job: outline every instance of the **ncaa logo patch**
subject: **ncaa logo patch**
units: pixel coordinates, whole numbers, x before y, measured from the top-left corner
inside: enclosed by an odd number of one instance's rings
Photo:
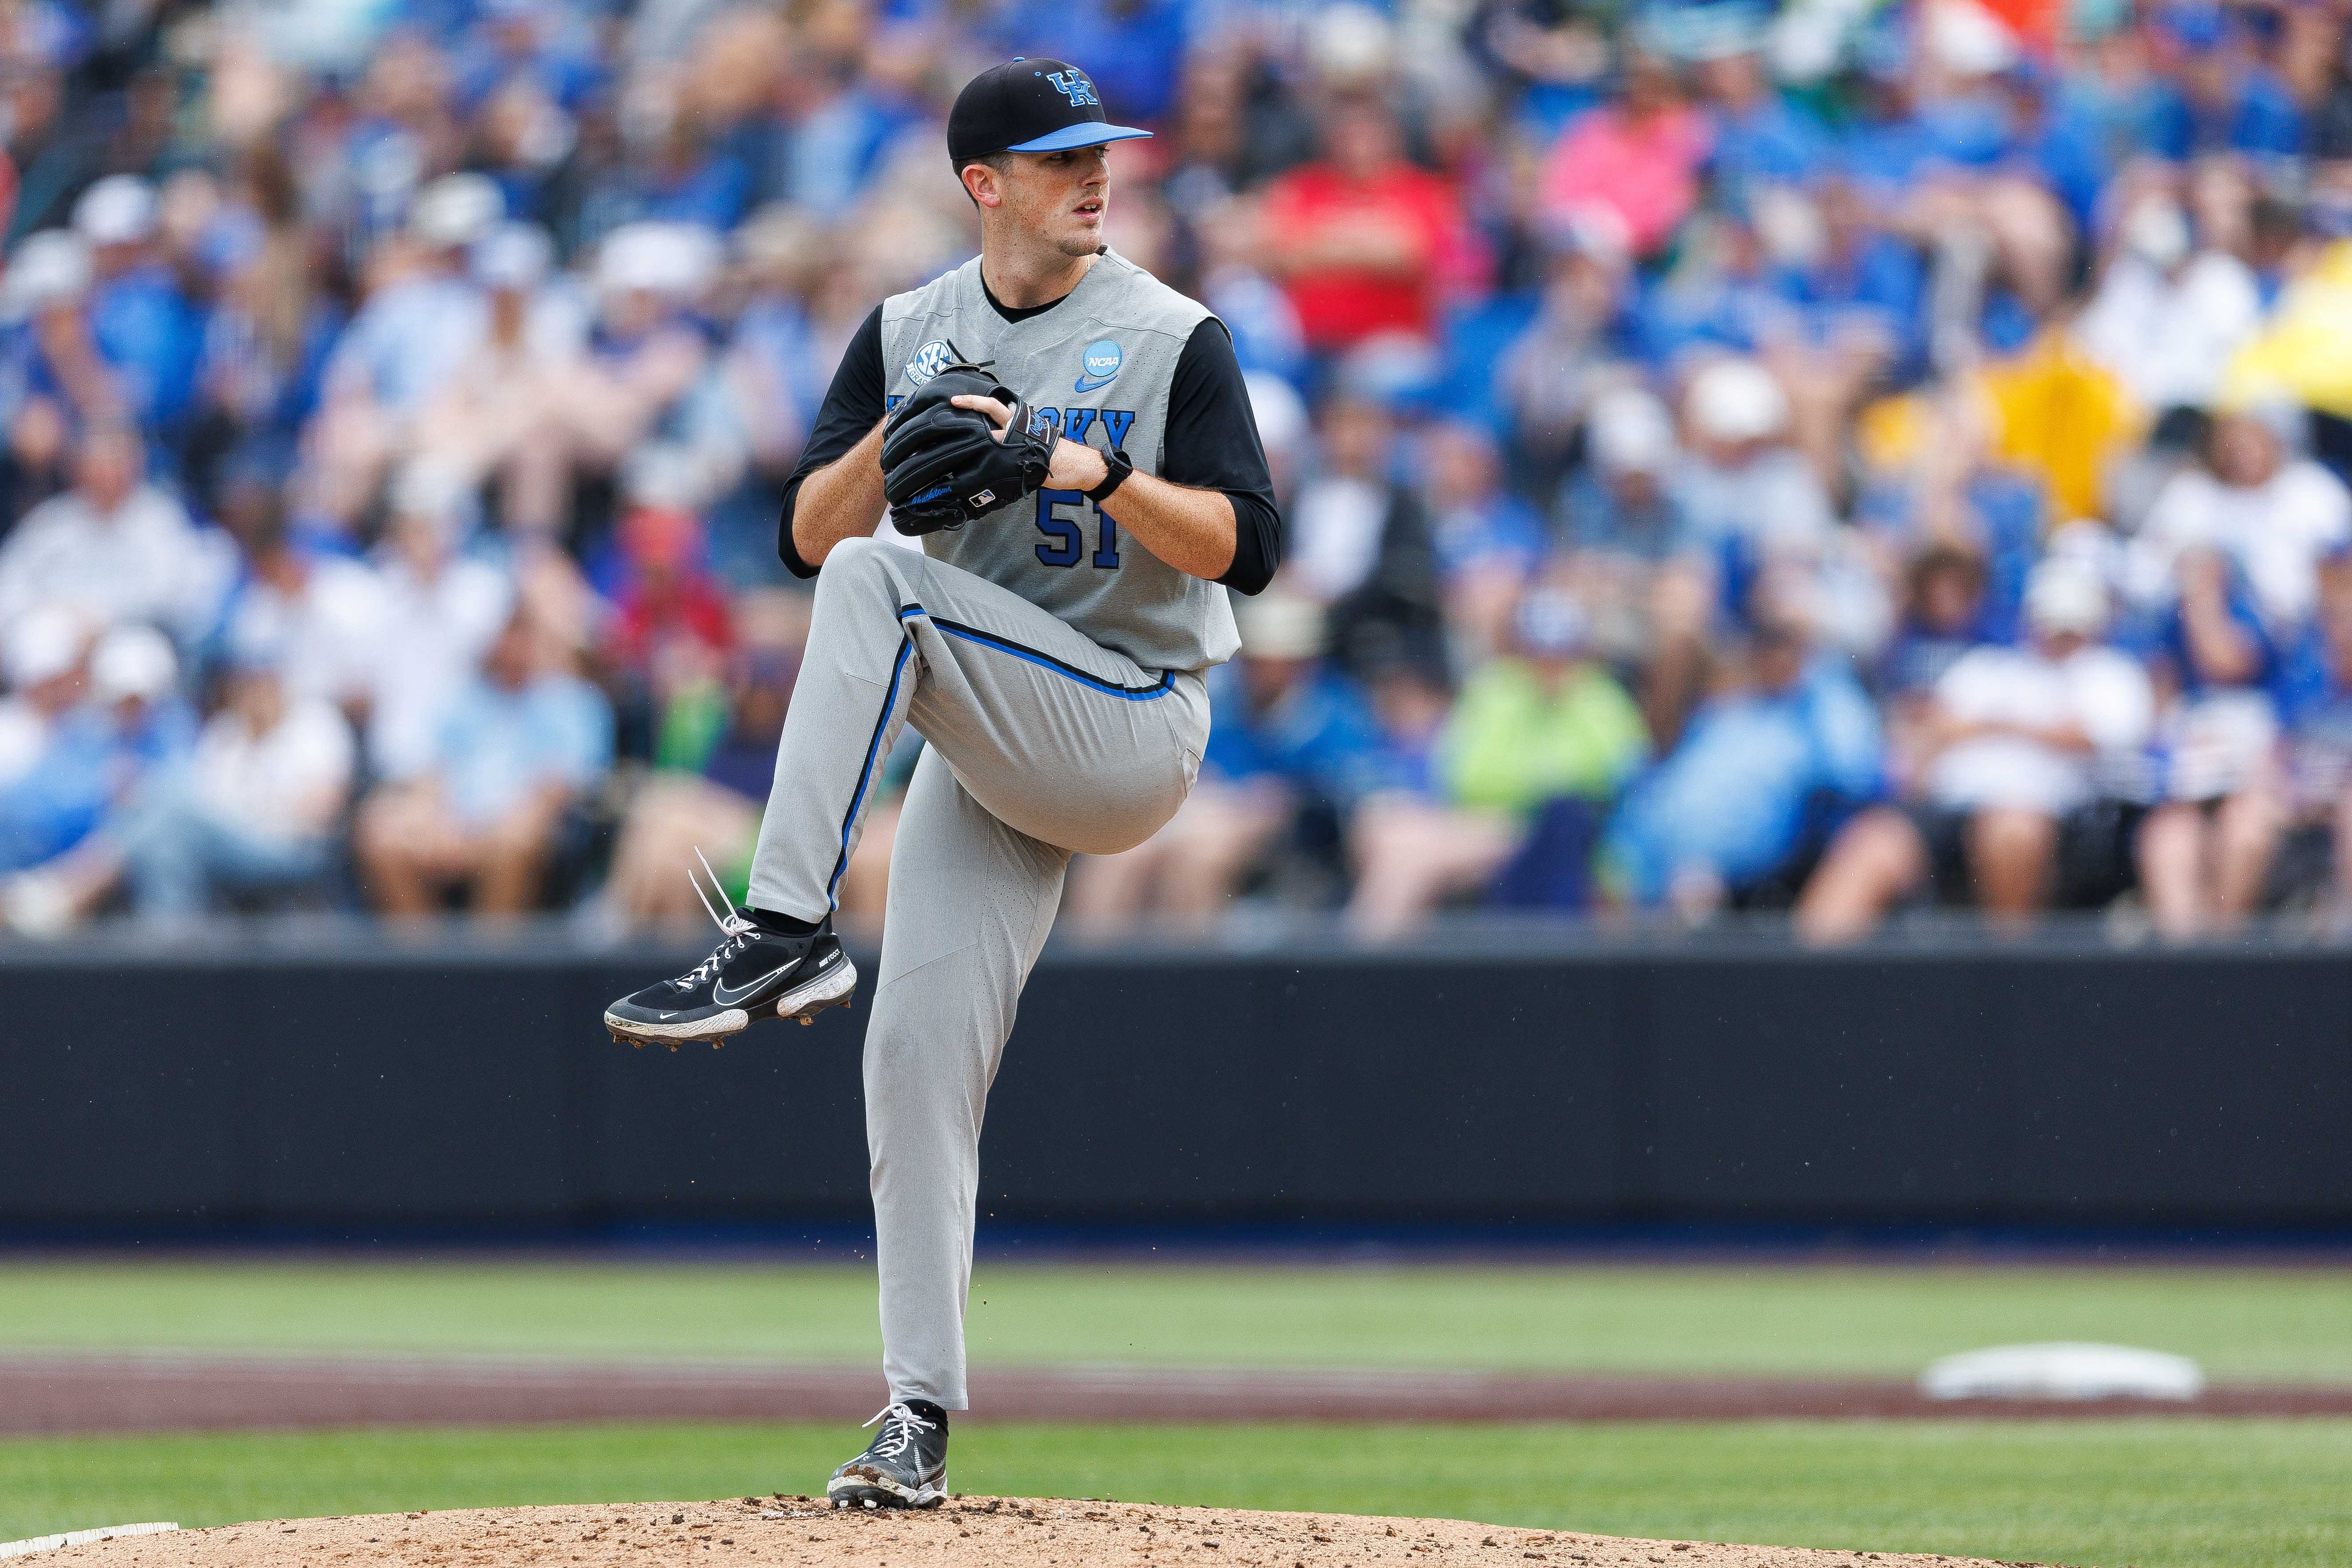
[[[954,359],[954,353],[944,340],[933,340],[923,344],[907,364],[904,371],[911,384],[919,386],[935,378]]]
[[[1123,350],[1116,341],[1099,340],[1087,345],[1082,355],[1082,372],[1073,389],[1082,394],[1097,389],[1111,381],[1118,374],[1123,362]]]

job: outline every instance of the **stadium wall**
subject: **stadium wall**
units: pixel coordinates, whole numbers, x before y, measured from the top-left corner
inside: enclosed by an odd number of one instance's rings
[[[1821,956],[1780,947],[1553,951],[1463,942],[1413,956],[1314,948],[1259,954],[1050,952],[1033,982],[989,1111],[983,1212],[1000,1224],[1731,1224],[2352,1228],[2352,963],[2323,950],[2076,951],[1976,945]],[[802,1030],[764,1026],[724,1050],[627,1051],[596,1026],[602,1005],[679,953],[607,955],[443,937],[416,946],[356,936],[339,944],[130,962],[23,948],[0,957],[7,1132],[0,1140],[0,1227],[179,1234],[268,1226],[589,1228],[635,1223],[856,1223],[867,1215],[856,1045],[865,1006]]]

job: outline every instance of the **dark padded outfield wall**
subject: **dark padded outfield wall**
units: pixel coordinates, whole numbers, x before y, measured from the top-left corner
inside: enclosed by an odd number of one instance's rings
[[[2352,961],[2320,950],[2218,949],[2166,954],[1987,947],[1813,955],[1781,948],[1476,952],[1464,942],[1449,954],[1048,954],[1026,996],[985,1131],[985,1213],[1000,1222],[1570,1223],[1633,1222],[2352,1227]],[[447,937],[414,946],[357,937],[324,947],[131,964],[16,946],[0,958],[6,1136],[0,1138],[0,1226],[202,1232],[252,1225],[594,1227],[619,1222],[859,1221],[867,1212],[856,1047],[866,1002],[805,1029],[765,1025],[722,1050],[628,1051],[596,1026],[603,1004],[675,955],[613,957]]]

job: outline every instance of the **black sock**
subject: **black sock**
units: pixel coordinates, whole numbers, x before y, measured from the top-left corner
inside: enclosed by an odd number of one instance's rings
[[[907,1400],[902,1402],[916,1415],[937,1426],[943,1434],[948,1430],[949,1421],[948,1411],[934,1403],[923,1400]]]
[[[816,923],[799,920],[783,914],[751,908],[748,911],[757,924],[763,930],[773,934],[788,936],[803,936],[811,934],[817,929]]]

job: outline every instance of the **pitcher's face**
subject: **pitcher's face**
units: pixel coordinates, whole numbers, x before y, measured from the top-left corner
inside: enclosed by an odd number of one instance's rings
[[[1045,153],[1011,154],[1011,163],[999,179],[1003,214],[1020,231],[1034,235],[1065,256],[1091,256],[1102,247],[1109,177],[1106,149],[1100,145]]]

